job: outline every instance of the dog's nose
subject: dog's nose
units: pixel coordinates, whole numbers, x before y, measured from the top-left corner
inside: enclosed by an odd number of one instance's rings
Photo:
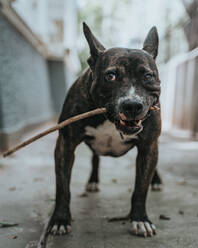
[[[136,119],[134,118],[139,115],[143,110],[143,105],[142,103],[137,101],[133,101],[129,99],[125,100],[120,104],[120,112],[124,114],[127,118],[132,118]]]

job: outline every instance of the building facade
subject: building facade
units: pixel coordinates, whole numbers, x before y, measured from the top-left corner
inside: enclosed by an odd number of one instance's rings
[[[69,7],[74,21],[76,17],[76,8],[75,1],[66,1],[71,4],[64,7],[64,1],[59,1],[59,6],[54,6],[55,1],[11,1],[1,0],[0,15],[0,117],[0,150],[5,150],[14,145],[22,140],[25,133],[33,127],[55,118],[59,115],[67,90],[73,79],[77,69],[66,66],[70,60],[77,60],[74,46],[67,46],[68,44],[65,40],[68,34],[65,28],[64,22],[69,22],[73,27],[73,33],[75,33],[75,22],[64,17],[65,9]],[[70,51],[69,57],[66,51]],[[49,29],[50,23],[53,24]],[[74,40],[73,44],[75,44],[75,36]]]

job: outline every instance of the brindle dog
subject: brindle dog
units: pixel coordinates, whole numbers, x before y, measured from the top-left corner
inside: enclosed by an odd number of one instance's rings
[[[68,119],[68,118],[100,107],[105,107],[108,113],[91,117],[72,124],[59,131],[55,152],[56,192],[56,202],[54,211],[49,223],[48,232],[55,235],[65,234],[71,231],[70,192],[70,185],[71,173],[74,161],[74,153],[77,146],[84,141],[91,149],[93,153],[92,162],[92,172],[87,186],[87,190],[97,190],[98,174],[99,156],[111,156],[118,157],[123,155],[136,146],[138,151],[136,162],[136,170],[135,189],[132,195],[131,202],[131,209],[129,214],[129,218],[131,222],[131,229],[134,234],[146,236],[151,236],[156,233],[156,228],[148,218],[146,210],[146,199],[149,185],[161,184],[160,176],[157,173],[156,168],[158,157],[158,140],[161,130],[161,116],[160,111],[154,111],[152,107],[156,106],[160,107],[159,99],[160,93],[160,82],[155,61],[158,51],[158,34],[155,26],[151,29],[146,38],[142,50],[137,49],[117,48],[106,49],[94,36],[85,22],[83,25],[84,33],[89,45],[91,55],[88,60],[89,67],[75,82],[70,89],[65,100],[59,122]]]

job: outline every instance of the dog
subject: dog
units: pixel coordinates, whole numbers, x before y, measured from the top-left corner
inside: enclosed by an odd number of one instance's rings
[[[156,169],[158,158],[158,140],[161,130],[161,118],[159,96],[160,98],[160,82],[157,67],[155,61],[158,51],[158,34],[155,26],[149,32],[144,42],[142,50],[138,49],[116,48],[106,49],[96,38],[92,33],[89,27],[83,22],[83,30],[90,49],[90,56],[87,60],[89,67],[74,83],[71,87],[65,100],[59,120],[59,122],[63,121],[73,116],[101,107],[106,107],[107,113],[88,118],[72,124],[60,130],[56,145],[55,152],[56,194],[55,208],[48,225],[48,233],[55,235],[68,234],[71,230],[70,193],[70,182],[72,169],[74,161],[74,153],[76,148],[81,142],[85,142],[93,152],[92,163],[92,172],[87,185],[87,191],[98,191],[98,169],[100,156],[109,156],[118,157],[123,155],[136,146],[137,150],[135,188],[131,200],[131,208],[128,216],[131,222],[131,230],[135,235],[152,236],[156,233],[156,227],[150,220],[147,215],[146,208],[146,200],[147,194],[150,184],[155,185],[161,185],[161,180]],[[157,107],[159,111],[153,111]]]

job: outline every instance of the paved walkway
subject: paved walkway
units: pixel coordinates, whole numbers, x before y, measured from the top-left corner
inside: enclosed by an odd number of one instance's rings
[[[156,225],[158,229],[157,235],[152,238],[143,238],[132,236],[129,232],[130,223],[126,222],[108,223],[107,217],[119,216],[128,213],[131,194],[134,182],[136,150],[130,152],[122,158],[102,158],[101,165],[101,178],[100,193],[91,193],[84,197],[80,196],[83,192],[90,168],[90,153],[85,145],[81,145],[76,152],[76,159],[72,179],[72,198],[73,232],[67,236],[52,238],[48,239],[47,248],[122,248],[135,247],[169,248],[198,248],[198,242],[198,142],[189,141],[162,136],[160,144],[160,151],[159,170],[164,182],[164,188],[162,192],[149,192],[148,199],[148,213],[151,219]],[[18,152],[14,155],[6,159],[0,158],[0,222],[14,222],[20,224],[16,227],[0,228],[0,248],[25,248],[36,247],[36,242],[42,233],[43,222],[48,216],[54,204],[54,175],[53,152],[57,134],[51,134]],[[160,215],[170,216],[170,220],[159,220]]]

